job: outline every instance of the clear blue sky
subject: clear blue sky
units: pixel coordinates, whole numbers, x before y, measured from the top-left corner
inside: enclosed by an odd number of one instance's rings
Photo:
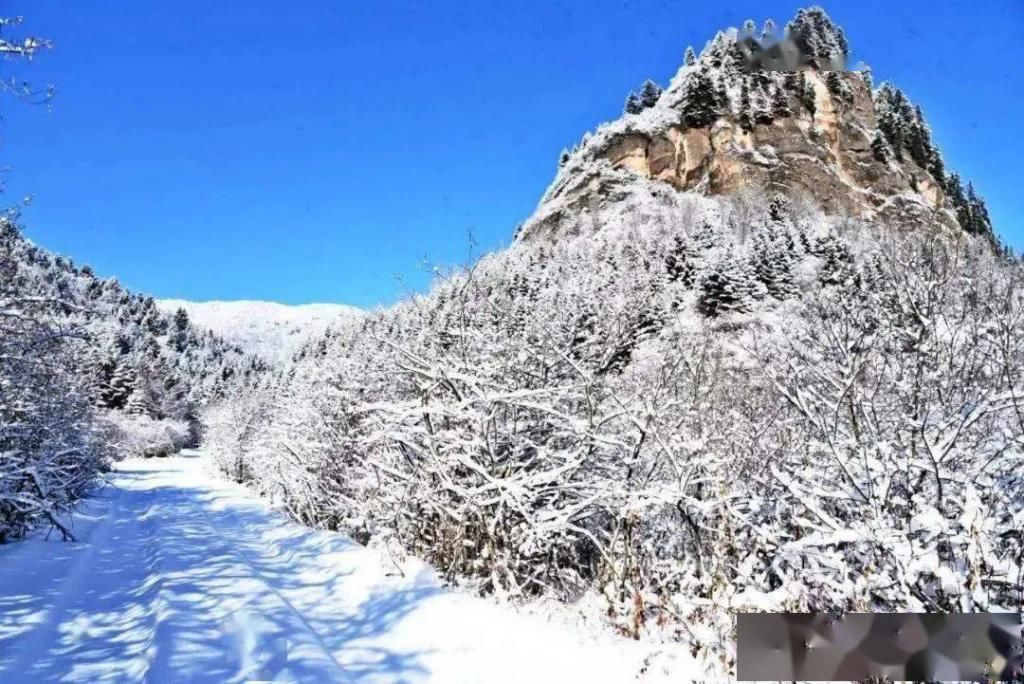
[[[9,168],[6,203],[31,192],[35,199],[24,215],[28,234],[39,243],[155,296],[197,299],[259,298],[285,302],[334,301],[364,306],[395,301],[406,288],[421,289],[429,279],[417,262],[454,263],[464,259],[470,227],[485,251],[508,244],[517,224],[528,216],[553,176],[559,151],[602,121],[617,117],[626,92],[650,76],[664,84],[676,72],[688,43],[700,49],[717,29],[770,16],[782,24],[805,2],[545,0],[541,2],[262,0],[139,2],[110,0],[8,0],[4,13],[25,15],[28,27],[56,45],[28,68],[2,67],[59,88],[51,111],[4,101],[0,161]],[[1024,66],[1016,56],[1024,30],[1024,3],[1014,0],[955,2],[846,0],[822,4],[846,30],[855,55],[872,65],[877,81],[892,79],[922,105],[949,164],[975,183],[989,202],[997,229],[1016,249],[1024,248],[1024,199],[1020,169],[1024,161]]]

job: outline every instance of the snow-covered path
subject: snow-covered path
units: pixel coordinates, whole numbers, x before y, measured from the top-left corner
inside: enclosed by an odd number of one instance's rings
[[[0,682],[241,682],[245,681],[350,682],[609,682],[617,684],[636,680],[645,656],[640,644],[610,637],[588,637],[558,623],[440,588],[431,570],[418,563],[408,563],[403,577],[375,551],[358,546],[341,535],[311,530],[290,522],[238,486],[211,478],[199,453],[172,458],[123,462],[107,486],[75,518],[76,543],[38,537],[0,547]]]

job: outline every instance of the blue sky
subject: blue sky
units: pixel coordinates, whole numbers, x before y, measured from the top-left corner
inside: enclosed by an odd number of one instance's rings
[[[155,296],[197,299],[265,299],[286,302],[331,301],[366,306],[393,301],[430,280],[420,262],[453,264],[465,259],[470,228],[484,251],[508,245],[517,224],[529,216],[554,173],[559,152],[601,122],[618,116],[625,94],[649,76],[665,84],[678,68],[688,43],[700,49],[718,28],[770,17],[783,24],[803,2],[556,1],[518,3],[303,0],[287,3],[253,0],[130,2],[107,0],[8,0],[4,13],[25,15],[29,29],[54,41],[55,48],[25,69],[4,63],[4,71],[58,86],[51,111],[4,100],[0,162],[8,167],[6,203],[31,193],[34,202],[23,213],[28,235],[39,243]],[[872,65],[876,80],[892,79],[922,106],[950,166],[975,183],[988,202],[998,231],[1016,248],[1024,248],[1024,194],[1020,190],[1024,140],[1024,75],[1015,54],[1024,30],[1024,4],[1011,0],[972,3],[847,0],[822,4],[847,31],[854,55]]]

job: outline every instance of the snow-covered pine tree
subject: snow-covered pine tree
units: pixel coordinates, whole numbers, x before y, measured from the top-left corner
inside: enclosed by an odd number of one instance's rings
[[[871,147],[872,154],[875,160],[883,163],[887,161],[889,156],[888,146],[881,132],[877,130],[872,138]]]
[[[973,183],[969,182],[967,186],[967,205],[969,210],[971,230],[969,232],[975,235],[985,236],[990,238],[994,235],[991,221],[987,206],[982,197],[976,193]]]
[[[830,93],[837,102],[847,104],[851,103],[853,98],[852,93],[841,77],[839,71],[829,71],[826,75],[825,80],[826,86]]]
[[[176,352],[182,353],[186,350],[189,339],[190,322],[187,313],[184,309],[179,308],[175,313],[173,317],[173,324],[171,329],[170,342]]]
[[[813,87],[806,77],[807,76],[802,70],[797,77],[797,81],[800,100],[802,104],[813,116],[816,112],[816,95]]]
[[[649,79],[644,81],[639,92],[639,100],[641,107],[645,109],[655,106],[662,93],[662,88],[652,80]]]
[[[751,265],[755,276],[764,286],[768,295],[780,300],[790,298],[798,292],[793,269],[796,257],[793,239],[774,222],[769,222],[766,226],[755,233],[751,258]]]
[[[114,409],[122,409],[126,407],[135,387],[137,376],[134,368],[126,357],[122,356],[113,362],[114,368],[108,384],[102,392],[103,407]]]
[[[793,20],[788,23],[787,31],[803,54],[809,58],[811,67],[823,70],[843,70],[849,53],[849,46],[843,30],[832,21],[821,7],[816,6],[798,11]]]
[[[719,117],[721,104],[713,80],[707,70],[703,68],[698,68],[687,82],[685,102],[683,106],[683,118],[686,125],[692,128],[699,128],[709,126]]]
[[[681,234],[673,237],[673,244],[665,256],[665,268],[669,282],[681,284],[685,288],[692,288],[696,269],[696,257],[693,250]]]
[[[746,263],[735,254],[733,249],[727,249],[710,264],[700,280],[697,301],[697,309],[700,314],[711,319],[727,313],[748,311],[755,296],[754,287],[749,269]]]
[[[821,259],[821,266],[818,276],[820,282],[825,285],[839,285],[848,281],[853,275],[854,258],[851,249],[846,242],[834,235],[828,234],[817,239],[814,244],[814,254]]]
[[[789,199],[785,195],[779,194],[775,194],[769,201],[767,211],[768,221],[777,226],[785,226],[789,224],[792,210]]]
[[[878,124],[878,128],[885,137],[896,160],[902,161],[904,151],[907,146],[913,114],[909,104],[901,90],[887,82],[881,85],[875,94],[875,105]]]
[[[692,46],[687,46],[684,56],[684,66],[691,66],[695,65],[697,60],[695,52]]]
[[[873,91],[874,87],[873,82],[873,74],[872,69],[868,66],[863,66],[857,73],[861,78],[865,85],[869,93]]]
[[[767,94],[764,90],[759,89],[756,95],[756,102],[753,113],[754,122],[760,125],[767,125],[773,122],[772,105]]]
[[[738,120],[741,127],[748,132],[752,130],[753,120],[753,109],[751,101],[750,89],[746,78],[744,78],[741,84],[739,103],[739,111]]]
[[[792,112],[790,108],[787,92],[784,87],[775,87],[772,96],[772,114],[774,118],[784,118],[790,116]]]
[[[145,391],[140,389],[132,392],[128,399],[125,409],[128,414],[149,417],[153,417],[153,410],[151,402]]]
[[[638,114],[643,111],[644,108],[641,103],[639,96],[634,92],[630,92],[627,96],[624,106],[624,114]]]

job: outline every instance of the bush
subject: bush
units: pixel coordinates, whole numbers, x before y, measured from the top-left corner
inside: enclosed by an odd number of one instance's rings
[[[109,411],[104,414],[103,419],[110,427],[109,441],[117,458],[134,458],[167,457],[176,453],[189,444],[191,437],[190,425],[185,421],[170,419],[157,420],[145,416],[125,413],[117,411]]]

